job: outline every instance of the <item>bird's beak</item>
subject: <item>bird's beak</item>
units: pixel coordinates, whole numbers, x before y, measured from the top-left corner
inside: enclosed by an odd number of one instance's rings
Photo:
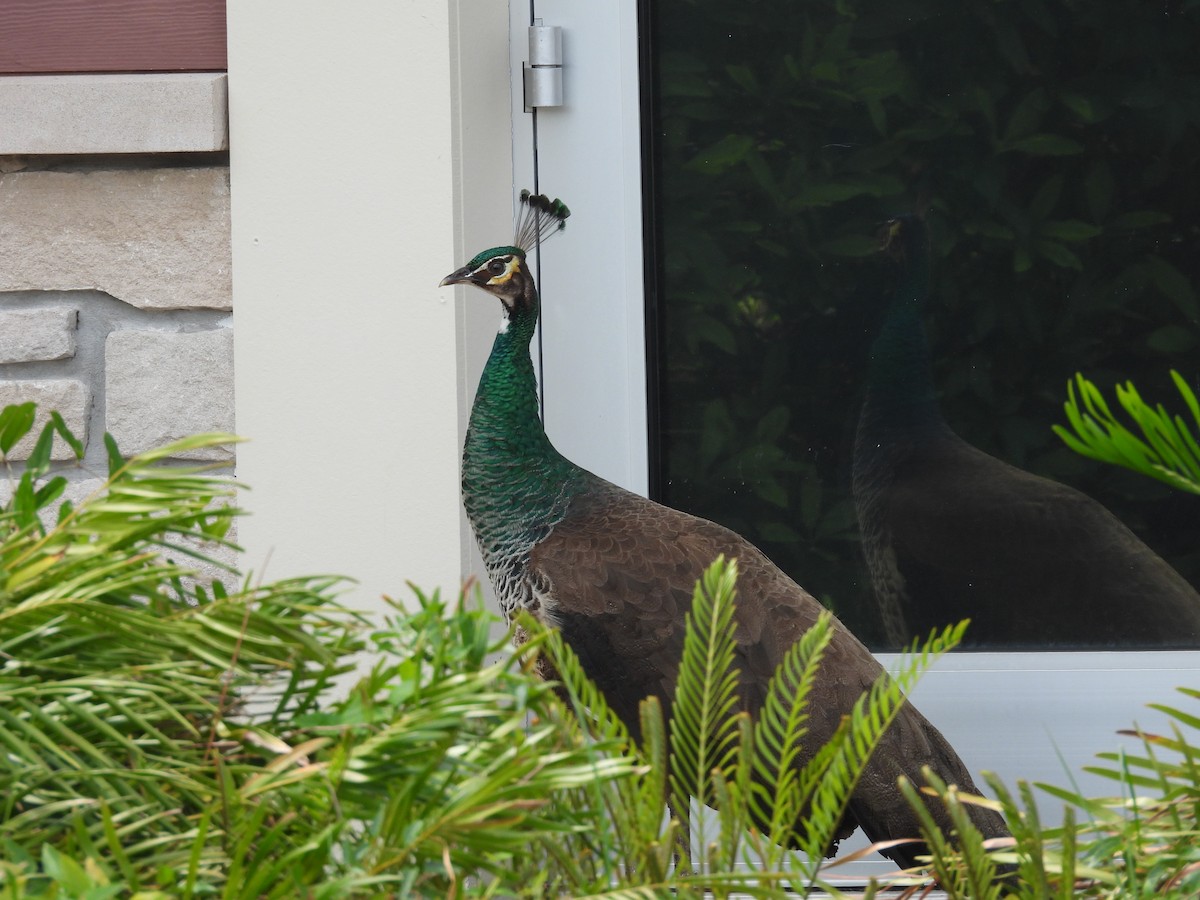
[[[468,283],[472,274],[472,270],[468,267],[463,267],[444,277],[439,283],[439,287],[448,286],[461,283]]]

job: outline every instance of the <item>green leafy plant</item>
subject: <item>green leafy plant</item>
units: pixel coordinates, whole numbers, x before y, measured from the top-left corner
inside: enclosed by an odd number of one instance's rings
[[[1032,787],[1021,781],[1016,797],[994,777],[988,780],[999,801],[962,797],[932,776],[923,791],[938,796],[956,818],[960,838],[956,847],[949,846],[935,828],[923,829],[933,854],[930,869],[949,898],[969,900],[1006,896],[1017,898],[1102,898],[1106,900],[1131,900],[1135,898],[1194,898],[1200,891],[1200,745],[1195,733],[1200,727],[1200,714],[1171,705],[1150,704],[1169,718],[1170,734],[1156,734],[1134,729],[1121,733],[1139,739],[1141,752],[1126,749],[1099,754],[1100,763],[1085,770],[1112,780],[1118,789],[1114,796],[1094,798],[1052,785],[1039,784],[1035,787],[1067,805],[1061,826],[1050,828],[1041,823]],[[1014,835],[1008,846],[987,852],[969,820],[960,814],[964,804],[987,802],[1002,810]],[[1015,878],[995,880],[997,862],[1015,868]],[[906,794],[919,811],[924,809],[914,787],[905,785]],[[1200,691],[1181,687],[1178,692],[1189,701],[1200,700]]]
[[[1144,402],[1132,382],[1114,388],[1117,400],[1141,433],[1140,437],[1114,415],[1098,387],[1080,373],[1076,373],[1075,384],[1068,382],[1068,398],[1064,407],[1071,429],[1055,424],[1054,431],[1071,449],[1084,456],[1131,469],[1186,492],[1200,495],[1200,446],[1192,427],[1200,434],[1200,402],[1183,377],[1172,369],[1171,376],[1191,415],[1192,425],[1181,415],[1172,415],[1161,403],[1153,407]]]
[[[866,758],[919,669],[957,639],[960,630],[948,630],[860,701],[834,740],[801,772],[790,765],[804,736],[804,698],[829,636],[825,618],[787,655],[757,723],[732,712],[730,667],[736,564],[719,561],[698,584],[670,721],[654,698],[644,702],[639,739],[633,740],[557,634],[523,622],[529,640],[516,653],[479,604],[416,593],[415,607],[370,624],[336,602],[341,579],[320,576],[258,585],[235,574],[206,583],[173,558],[214,560],[213,545],[229,545],[235,485],[195,467],[161,463],[181,451],[230,441],[227,435],[205,435],[124,460],[111,440],[102,488],[77,505],[63,501],[66,473],[49,459],[52,442],[60,437],[82,457],[82,448],[59,417],[51,416],[22,472],[10,474],[11,497],[0,514],[0,898],[45,898],[506,896],[651,897],[663,894],[783,896],[786,887],[822,885],[822,856]],[[23,405],[0,412],[0,449],[6,455],[32,432],[33,408]],[[339,692],[333,682],[350,677],[366,652],[375,662]],[[562,678],[555,684],[534,675],[547,660]],[[810,810],[797,834],[793,827],[800,809]],[[795,842],[806,855],[767,839]]]
[[[419,612],[389,620],[366,638],[367,623],[335,602],[341,578],[319,577],[226,587],[220,578],[207,586],[170,557],[213,559],[205,548],[228,542],[234,484],[193,467],[160,464],[181,451],[228,442],[228,435],[202,435],[124,460],[109,439],[109,470],[101,488],[79,506],[63,501],[65,478],[48,460],[55,433],[82,455],[82,449],[58,416],[51,416],[0,514],[0,888],[13,896],[109,896],[115,892],[225,897],[368,896],[374,891],[463,893],[466,876],[496,875],[540,833],[573,827],[543,818],[547,795],[628,769],[619,756],[597,765],[592,746],[564,743],[551,728],[526,729],[526,720],[554,701],[551,687],[527,676],[510,652],[489,663],[503,643],[489,636],[493,619],[478,610],[458,609],[452,616],[436,597],[418,597]],[[6,454],[31,431],[34,409],[27,404],[0,412],[0,447]],[[334,679],[348,677],[364,649],[381,658],[344,698],[332,693]]]
[[[101,880],[119,876],[133,892],[168,882],[187,891],[228,864],[221,843],[229,834],[224,815],[231,786],[263,764],[260,748],[284,746],[272,729],[315,704],[334,677],[350,668],[346,655],[361,646],[350,627],[353,618],[330,601],[337,578],[309,578],[227,588],[219,578],[207,585],[171,558],[211,559],[211,547],[228,543],[233,484],[192,467],[160,466],[161,460],[186,450],[228,442],[228,435],[201,435],[124,461],[109,439],[109,470],[99,491],[78,506],[62,500],[67,479],[51,469],[50,450],[56,433],[82,458],[82,447],[57,415],[51,415],[0,514],[0,744],[0,845],[4,859],[33,868],[61,857],[63,872],[75,871],[66,860],[78,859]],[[33,405],[28,404],[0,412],[0,449],[6,456],[33,425]],[[252,717],[245,712],[250,701],[263,710]]]
[[[522,625],[539,638],[580,721],[590,723],[594,736],[623,742],[640,765],[634,780],[609,782],[591,804],[609,818],[573,837],[580,849],[560,854],[602,863],[592,888],[601,893],[605,882],[690,896],[748,893],[758,896],[783,896],[790,889],[838,891],[823,878],[824,859],[853,790],[879,738],[890,725],[921,670],[960,640],[965,623],[933,637],[901,664],[895,676],[880,680],[858,701],[832,738],[802,770],[793,765],[806,735],[806,699],[830,637],[830,617],[825,614],[789,652],[771,681],[758,721],[736,711],[733,614],[737,574],[736,561],[719,559],[705,572],[694,593],[678,680],[669,718],[655,697],[641,705],[641,742],[634,741],[583,673],[580,664],[555,632],[544,632],[529,619]]]
[[[1200,713],[1154,702],[1149,707],[1169,717],[1170,734],[1149,733],[1137,728],[1121,732],[1140,741],[1141,753],[1123,750],[1098,754],[1102,763],[1085,770],[1114,781],[1120,790],[1114,796],[1095,798],[1052,785],[1039,784],[1035,787],[1066,804],[1062,824],[1054,829],[1042,825],[1032,787],[1020,781],[1016,796],[994,776],[987,779],[998,800],[990,802],[1003,813],[1014,837],[1000,852],[987,853],[977,831],[961,811],[964,804],[989,802],[962,796],[930,774],[923,792],[939,796],[957,823],[959,842],[951,847],[926,815],[923,834],[931,850],[930,873],[951,898],[978,900],[1006,895],[1017,898],[1192,898],[1200,894],[1200,738]],[[1097,386],[1078,373],[1074,384],[1068,383],[1067,418],[1073,431],[1055,425],[1055,432],[1069,447],[1084,456],[1123,466],[1189,493],[1200,493],[1200,449],[1186,419],[1145,403],[1131,383],[1116,386],[1117,400],[1141,432],[1140,438],[1115,416]],[[1196,425],[1200,428],[1200,404],[1182,376],[1172,370],[1172,376]],[[923,815],[925,809],[914,786],[902,785],[911,804]],[[997,863],[1015,867],[1016,878],[996,881]],[[1200,700],[1200,691],[1182,686],[1177,691],[1190,701]]]

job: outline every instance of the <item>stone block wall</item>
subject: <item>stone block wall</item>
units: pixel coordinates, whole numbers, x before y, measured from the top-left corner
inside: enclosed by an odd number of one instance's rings
[[[102,435],[110,431],[126,456],[197,432],[234,432],[233,355],[228,168],[225,164],[176,164],[173,157],[88,159],[0,157],[0,405],[37,401],[41,420],[56,408],[87,449],[82,467],[66,464],[73,456],[63,442],[57,440],[53,459],[63,460],[72,498],[84,497],[102,483],[107,464]],[[194,453],[191,458],[233,465],[231,446]],[[9,454],[14,469],[33,447],[29,439]],[[0,500],[11,490],[6,472],[0,479]]]

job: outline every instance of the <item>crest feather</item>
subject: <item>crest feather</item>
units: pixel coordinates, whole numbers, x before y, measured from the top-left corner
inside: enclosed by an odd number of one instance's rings
[[[570,215],[569,208],[558,199],[551,200],[545,195],[532,193],[528,190],[522,190],[520,194],[520,207],[516,218],[514,245],[526,252],[565,228],[565,221]]]

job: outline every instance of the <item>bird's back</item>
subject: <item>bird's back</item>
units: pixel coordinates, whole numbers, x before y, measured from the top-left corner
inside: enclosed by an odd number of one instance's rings
[[[761,702],[753,686],[764,686],[787,650],[817,619],[824,607],[745,539],[719,524],[655,503],[593,476],[587,487],[572,499],[565,516],[530,554],[529,578],[539,589],[548,622],[560,628],[573,646],[589,646],[597,661],[630,661],[643,676],[642,693],[671,696],[683,641],[683,625],[697,580],[718,555],[738,559],[739,577],[735,614],[738,663],[743,673],[743,704],[753,713]],[[830,696],[830,707],[852,702],[882,671],[869,652],[837,620],[830,667],[843,671],[836,700]]]

